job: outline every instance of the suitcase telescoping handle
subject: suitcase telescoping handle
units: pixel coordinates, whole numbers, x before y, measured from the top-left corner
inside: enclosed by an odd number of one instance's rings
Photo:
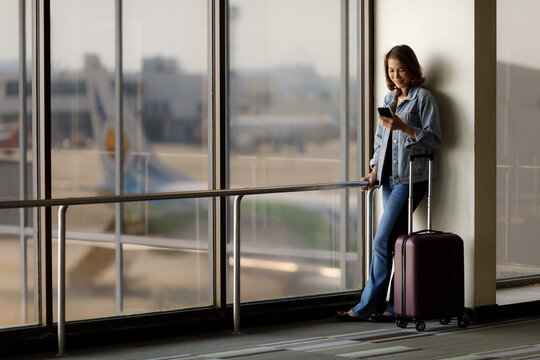
[[[405,324],[405,328],[406,326],[406,255],[405,257],[407,240],[413,235],[413,212],[414,208],[413,197],[413,163],[415,159],[428,157],[428,203],[427,208],[428,216],[427,229],[418,233],[431,232],[431,190],[432,166],[433,154],[417,154],[409,156],[409,184],[408,207],[408,235],[404,237],[401,246],[401,318],[397,321],[398,326]]]
[[[429,231],[432,229],[431,224],[431,194],[432,172],[432,168],[433,154],[417,154],[413,155],[409,155],[409,184],[408,207],[408,234],[411,234],[413,231],[413,213],[414,209],[413,196],[413,163],[415,159],[422,158],[428,158],[428,183],[427,206],[427,230]]]

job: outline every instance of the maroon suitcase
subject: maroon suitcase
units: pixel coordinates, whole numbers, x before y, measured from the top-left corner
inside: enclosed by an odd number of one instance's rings
[[[428,229],[412,233],[412,186],[409,186],[409,217],[408,234],[400,236],[395,243],[394,303],[394,310],[397,317],[396,325],[403,328],[407,327],[407,320],[411,319],[415,322],[417,331],[425,330],[425,319],[439,319],[441,324],[445,325],[449,323],[451,318],[457,318],[459,327],[467,327],[468,321],[463,317],[464,311],[464,278],[463,241],[457,234],[431,230],[431,171],[432,155],[411,155],[410,160],[410,173],[412,173],[412,162],[419,157],[429,157],[428,214]],[[409,178],[410,185],[413,179]]]

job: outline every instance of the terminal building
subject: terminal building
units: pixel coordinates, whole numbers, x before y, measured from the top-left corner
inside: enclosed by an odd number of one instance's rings
[[[182,343],[230,330],[251,329],[264,338],[257,345],[275,342],[269,332],[290,331],[279,343],[301,341],[291,328],[305,321],[321,321],[321,329],[309,327],[307,338],[352,340],[345,333],[362,332],[356,340],[405,330],[386,324],[361,324],[361,331],[331,321],[336,311],[351,308],[360,298],[368,272],[372,231],[383,211],[380,190],[374,190],[372,200],[356,184],[368,172],[377,120],[376,110],[387,93],[383,61],[386,51],[398,44],[409,44],[418,56],[428,87],[439,104],[443,142],[439,150],[439,176],[433,181],[432,228],[459,234],[464,242],[465,316],[471,324],[469,331],[492,336],[486,326],[528,326],[527,335],[509,354],[502,344],[491,352],[454,339],[448,358],[476,354],[474,358],[498,358],[522,355],[540,356],[539,304],[540,300],[540,148],[536,139],[540,131],[540,52],[533,46],[540,38],[540,31],[534,27],[540,4],[524,0],[421,0],[409,3],[392,0],[187,0],[125,1],[13,0],[0,3],[0,156],[0,309],[0,355],[33,357],[75,354],[96,345],[135,347],[138,342],[175,337],[176,353],[161,349],[139,358],[269,358],[265,351],[243,352],[250,340],[238,336],[227,348],[181,351]],[[386,350],[371,353],[352,350],[320,358],[384,356]],[[421,205],[414,215],[415,230],[426,228],[426,205]],[[399,359],[401,349],[423,349],[420,340],[413,344],[401,344],[389,353]],[[448,331],[428,322],[427,334]],[[442,358],[429,353],[418,353],[420,358]]]

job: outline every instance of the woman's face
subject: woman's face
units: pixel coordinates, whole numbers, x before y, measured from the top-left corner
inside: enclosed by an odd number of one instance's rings
[[[391,80],[397,88],[401,89],[408,88],[410,84],[410,77],[406,69],[398,59],[392,57],[388,59],[388,75]]]

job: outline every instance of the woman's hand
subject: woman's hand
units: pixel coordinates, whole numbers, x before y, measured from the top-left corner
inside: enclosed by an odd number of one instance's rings
[[[402,132],[416,141],[416,135],[415,137],[414,129],[404,122],[393,112],[391,119],[390,117],[378,116],[380,122],[382,126],[390,130],[398,130]]]
[[[394,112],[391,117],[386,117],[379,115],[378,117],[382,125],[390,130],[400,130],[407,126]]]
[[[373,189],[375,181],[377,180],[377,166],[375,166],[372,172],[365,176],[360,179],[362,181],[368,181],[368,186],[359,188],[363,191],[367,191]]]

